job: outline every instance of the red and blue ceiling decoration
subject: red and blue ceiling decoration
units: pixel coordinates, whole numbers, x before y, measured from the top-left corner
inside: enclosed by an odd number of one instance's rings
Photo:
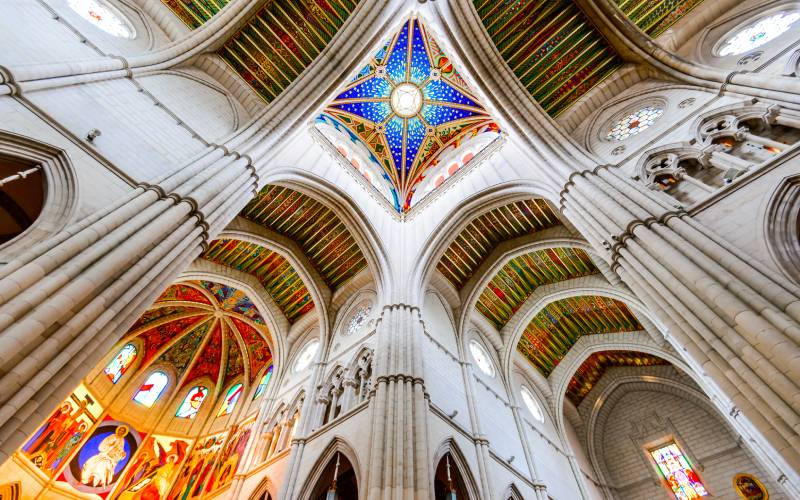
[[[317,128],[348,162],[401,213],[407,213],[415,203],[461,169],[485,148],[501,136],[499,127],[471,90],[422,21],[412,15],[392,38],[384,44],[316,119]]]

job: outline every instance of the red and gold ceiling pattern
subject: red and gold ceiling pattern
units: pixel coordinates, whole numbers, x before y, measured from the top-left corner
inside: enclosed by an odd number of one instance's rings
[[[144,313],[125,336],[125,342],[138,341],[142,360],[140,367],[142,371],[150,364],[168,364],[172,366],[181,387],[197,382],[201,378],[207,377],[217,388],[217,392],[236,379],[241,379],[245,383],[251,383],[272,360],[270,346],[271,338],[260,313],[250,299],[241,291],[222,284],[206,281],[188,281],[171,285],[158,299],[149,310]]]
[[[437,268],[457,289],[461,289],[474,272],[496,247],[504,241],[525,235],[529,235],[541,230],[559,225],[560,221],[548,204],[541,198],[515,202],[491,210],[475,218],[452,242],[438,263]]]
[[[243,209],[240,215],[267,228],[295,241],[328,285],[334,290],[367,266],[366,259],[354,238],[340,218],[329,208],[309,196],[286,187],[268,185]]]
[[[203,253],[201,257],[246,273],[256,277],[291,323],[314,308],[314,303],[305,284],[292,265],[281,255],[269,249],[257,244],[234,239],[219,239],[211,242],[208,249]]]
[[[625,304],[614,299],[597,296],[578,296],[554,301],[543,308],[531,321],[523,333],[517,348],[523,355],[547,377],[581,336],[588,335],[641,330],[642,326]]]
[[[163,0],[161,1],[171,9],[191,30],[201,26],[230,2],[227,0]]]
[[[323,50],[356,7],[359,0],[273,0],[267,2],[217,53],[233,68],[262,99],[269,103],[296,79]]]
[[[488,33],[500,54],[525,88],[549,115],[556,117],[623,64],[621,58],[572,0],[522,0],[503,2],[492,0],[473,0],[474,5]]]
[[[567,396],[577,407],[602,377],[608,368],[627,366],[645,366],[668,365],[668,362],[656,356],[640,352],[630,351],[603,351],[594,353],[583,362],[570,381],[566,392]]]
[[[665,31],[694,8],[702,2],[702,0],[615,0],[615,2],[628,18],[632,21],[643,31],[652,37],[656,37]]]
[[[540,286],[596,273],[598,271],[591,259],[582,249],[572,248],[551,248],[529,253],[512,259],[492,278],[483,291],[476,305],[477,309],[500,330],[504,326],[527,298]]]

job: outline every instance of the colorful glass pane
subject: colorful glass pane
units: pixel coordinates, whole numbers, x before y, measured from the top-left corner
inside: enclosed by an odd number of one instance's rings
[[[744,53],[763,45],[773,40],[791,28],[800,18],[800,12],[782,12],[762,19],[738,31],[733,35],[726,39],[719,49],[718,55],[723,56],[736,55]]]
[[[522,387],[520,392],[523,402],[535,419],[542,423],[543,420],[543,413],[539,405],[533,396],[530,392],[526,387]]]
[[[295,372],[298,372],[308,367],[313,360],[316,354],[319,347],[319,342],[315,340],[306,344],[298,356],[295,362],[294,367]]]
[[[133,28],[111,7],[101,0],[68,0],[69,7],[77,13],[84,19],[104,31],[116,37],[129,38],[133,38],[135,34]]]
[[[195,418],[203,402],[208,394],[208,388],[200,386],[196,386],[191,389],[178,409],[175,416],[181,418],[193,419]]]
[[[606,139],[616,141],[622,141],[632,136],[640,133],[651,126],[663,113],[665,109],[654,106],[645,106],[634,112],[629,114],[613,123],[608,132]]]
[[[349,323],[345,332],[346,335],[350,335],[358,332],[361,328],[367,321],[369,317],[371,310],[371,305],[365,305],[358,308],[351,318]]]
[[[490,360],[488,353],[485,350],[475,339],[469,342],[469,348],[472,356],[476,364],[481,371],[488,376],[493,377],[495,373],[493,365]]]
[[[137,348],[132,344],[128,343],[122,347],[118,353],[105,368],[104,372],[113,383],[116,383],[135,360],[137,355]]]
[[[480,103],[427,28],[419,19],[412,17],[405,22],[397,33],[377,50],[370,60],[325,109],[316,121],[317,128],[344,158],[350,167],[354,168],[401,213],[408,212],[419,199],[436,187],[430,183],[438,177],[432,169],[443,168],[451,156],[472,158],[500,136],[499,126]]]
[[[676,443],[671,442],[656,449],[650,450],[650,454],[657,466],[659,471],[670,489],[678,500],[682,500],[699,498],[708,495],[707,490],[685,456]]]
[[[162,393],[168,382],[168,377],[163,372],[157,371],[148,376],[148,377],[134,396],[133,400],[147,407],[151,407]]]
[[[230,414],[233,410],[238,400],[241,395],[243,388],[242,383],[237,383],[229,389],[222,403],[218,412],[217,416],[220,416]]]
[[[272,365],[268,367],[266,373],[262,377],[257,387],[253,398],[254,400],[261,396],[265,390],[272,376],[273,371],[273,367]]]

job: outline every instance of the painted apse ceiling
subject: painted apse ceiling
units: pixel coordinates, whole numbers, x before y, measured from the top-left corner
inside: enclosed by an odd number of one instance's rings
[[[272,356],[270,348],[271,336],[257,307],[245,293],[232,287],[209,281],[188,281],[171,285],[137,321],[125,336],[123,342],[140,341],[141,370],[150,365],[168,364],[174,368],[179,388],[191,385],[205,376],[214,384],[218,393],[238,379],[251,385],[263,368],[271,364]]]
[[[500,136],[500,129],[423,23],[412,15],[318,115],[316,125],[347,162],[401,214],[465,165]],[[509,2],[474,0],[473,4],[495,48],[522,85],[549,116],[558,117],[621,66],[624,62],[578,5],[570,0],[520,0]],[[357,0],[291,0],[266,2],[217,53],[268,104],[313,62],[357,7]],[[317,200],[287,188],[268,186],[239,214],[297,242],[327,285],[334,290],[367,266],[362,252],[340,220]],[[624,303],[603,297],[587,296],[554,301],[538,313],[526,328],[517,349],[547,377],[580,336],[643,329]],[[472,221],[451,243],[436,268],[459,291],[478,268],[501,243],[561,224],[551,207],[544,200],[532,199],[495,208]],[[507,262],[482,291],[475,308],[498,329],[503,327],[537,287],[599,272],[585,251],[575,248],[554,248],[521,255]],[[267,247],[237,240],[215,240],[202,257],[256,276],[291,323],[315,307],[307,288],[287,259]],[[614,0],[622,12],[648,36],[658,37],[703,0]],[[639,353],[594,354],[576,373],[567,393],[577,405],[608,366],[659,364],[657,358]],[[200,27],[230,2],[226,0],[162,0],[191,30]]]

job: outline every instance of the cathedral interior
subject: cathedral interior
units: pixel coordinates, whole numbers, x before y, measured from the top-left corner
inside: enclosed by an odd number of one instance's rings
[[[0,500],[83,499],[401,500],[800,499],[800,0],[5,0],[0,23]]]

